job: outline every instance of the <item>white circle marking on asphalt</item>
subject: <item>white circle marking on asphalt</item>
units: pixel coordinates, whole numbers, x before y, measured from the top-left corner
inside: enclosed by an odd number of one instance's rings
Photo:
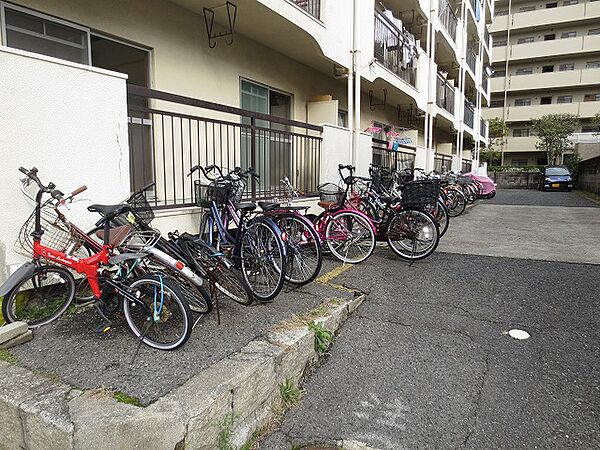
[[[516,329],[512,329],[507,333],[513,338],[519,340],[524,340],[529,338],[530,334],[527,332],[523,330]]]

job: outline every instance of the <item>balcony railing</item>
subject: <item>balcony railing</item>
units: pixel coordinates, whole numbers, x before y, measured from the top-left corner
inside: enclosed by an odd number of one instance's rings
[[[488,91],[489,77],[486,70],[484,70],[482,76],[482,87],[487,96],[487,93]]]
[[[375,12],[374,43],[374,54],[376,59],[384,66],[412,86],[416,88],[416,67],[409,67],[413,63],[403,60],[403,47],[404,37],[402,31],[395,26],[389,19],[378,12]]]
[[[472,161],[467,159],[462,159],[461,170],[462,173],[467,173],[471,172],[472,168]]]
[[[211,165],[232,169],[238,166],[243,168],[254,167],[260,175],[260,180],[250,180],[245,196],[252,198],[270,198],[283,195],[280,180],[286,176],[303,192],[316,193],[319,181],[322,127],[215,103],[135,86],[128,85],[129,142],[130,154],[130,177],[132,190],[136,190],[150,183],[156,183],[150,201],[152,207],[163,208],[190,206],[195,204],[193,177],[188,177],[189,169],[198,164],[202,166]],[[151,105],[160,100],[160,108]]]
[[[452,166],[452,157],[447,155],[435,154],[434,157],[434,170],[441,173],[451,170]]]
[[[487,25],[484,28],[484,45],[488,48],[488,52],[491,47],[490,40],[490,36],[489,31]]]
[[[312,16],[320,20],[321,6],[321,0],[290,0],[299,7],[307,12]]]
[[[470,44],[468,42],[467,46],[466,57],[466,61],[468,65],[471,69],[473,73],[475,73],[476,67],[476,60],[477,58],[475,53]]]
[[[474,121],[474,106],[467,100],[465,100],[464,105],[464,124],[468,126],[472,129],[473,129]]]
[[[415,155],[415,151],[409,147],[405,148],[401,147],[400,150],[396,151],[389,149],[388,141],[376,139],[372,139],[372,163],[379,166],[388,168],[393,171],[401,171],[404,169],[414,169]]]
[[[440,21],[454,42],[456,43],[456,33],[458,20],[452,8],[447,0],[440,0],[439,4],[438,15]]]
[[[438,74],[437,77],[437,88],[436,103],[439,107],[444,109],[450,113],[454,115],[455,92],[453,87],[449,85],[443,77]]]
[[[484,138],[486,137],[487,123],[482,117],[480,120],[480,136]]]

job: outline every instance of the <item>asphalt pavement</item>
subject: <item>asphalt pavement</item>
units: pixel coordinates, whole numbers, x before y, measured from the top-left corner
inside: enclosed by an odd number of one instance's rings
[[[261,444],[260,449],[279,450],[332,446],[341,441],[355,441],[374,449],[452,448],[502,449],[523,448],[600,448],[600,315],[600,265],[573,262],[559,253],[547,260],[439,252],[411,266],[397,259],[387,248],[378,248],[369,261],[342,273],[334,282],[368,292],[367,300],[345,324],[322,365],[313,371],[304,384],[305,393],[298,406],[288,411],[279,429]],[[489,213],[479,206],[507,208],[482,201],[465,215],[451,221],[450,228],[458,233],[446,237],[448,245],[459,246],[461,236],[475,248],[468,236],[473,224]],[[493,245],[501,234],[507,234],[505,224],[496,219],[487,223],[487,239],[479,242],[480,247]],[[555,194],[529,191],[511,206],[535,212],[539,208],[526,208],[528,199]],[[578,217],[584,231],[597,232],[594,214]],[[517,246],[523,244],[517,222],[506,245]],[[531,338],[517,341],[507,334],[512,328],[527,331]],[[567,237],[571,234],[571,222],[557,221],[556,228]],[[600,253],[600,241],[587,243],[591,250]],[[553,253],[552,244],[542,245],[539,251]],[[567,201],[579,202],[575,193],[567,194]],[[505,201],[511,193],[498,192],[498,199]]]

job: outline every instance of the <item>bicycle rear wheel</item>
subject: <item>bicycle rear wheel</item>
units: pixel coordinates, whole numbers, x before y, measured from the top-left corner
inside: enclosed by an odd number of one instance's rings
[[[43,265],[36,267],[33,275],[20,281],[2,300],[2,315],[7,323],[19,321],[27,322],[29,328],[36,328],[54,321],[65,312],[72,302],[75,295],[75,279],[69,270],[55,266]]]
[[[161,350],[173,350],[179,348],[188,340],[192,331],[191,312],[181,292],[171,280],[162,275],[141,276],[129,282],[128,292],[135,297],[136,301],[123,297],[123,311],[128,324],[135,336],[150,347]]]
[[[465,210],[467,201],[465,197],[462,193],[457,190],[451,190],[447,193],[450,200],[450,204],[448,209],[450,217],[456,217],[462,214]]]
[[[286,242],[288,254],[285,279],[290,283],[296,285],[305,285],[313,281],[319,274],[322,264],[322,252],[319,237],[311,223],[307,220],[294,214],[285,214],[280,216],[274,217],[275,222],[286,234]]]
[[[334,214],[330,217],[325,230],[325,240],[329,249],[335,257],[344,262],[354,264],[359,263],[365,260],[373,253],[375,246],[375,235],[370,222],[363,216],[351,211],[344,211]]]
[[[259,219],[250,222],[240,239],[240,254],[242,274],[255,298],[261,301],[268,301],[274,299],[282,289],[286,274],[286,254],[280,234],[270,221]]]
[[[387,231],[387,241],[390,248],[399,256],[405,259],[412,260],[419,260],[425,258],[434,252],[439,242],[439,228],[434,218],[429,214],[419,210],[413,209],[408,209],[397,212],[388,224]]]

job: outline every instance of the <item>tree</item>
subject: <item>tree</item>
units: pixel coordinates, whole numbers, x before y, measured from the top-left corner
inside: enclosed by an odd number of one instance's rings
[[[596,134],[594,135],[600,135],[600,113],[596,113],[592,119],[591,120],[591,125],[596,129],[594,133]]]
[[[538,150],[546,152],[548,158],[548,162],[558,164],[564,152],[571,148],[572,144],[568,140],[569,136],[574,132],[579,123],[579,119],[577,115],[569,114],[549,114],[537,119],[532,119],[532,128],[538,139],[535,146]]]
[[[509,132],[509,129],[504,120],[497,118],[493,118],[488,121],[489,129],[489,142],[488,146],[485,150],[481,150],[480,156],[480,160],[487,162],[491,165],[499,165],[501,160],[501,152],[497,148],[505,142]]]

